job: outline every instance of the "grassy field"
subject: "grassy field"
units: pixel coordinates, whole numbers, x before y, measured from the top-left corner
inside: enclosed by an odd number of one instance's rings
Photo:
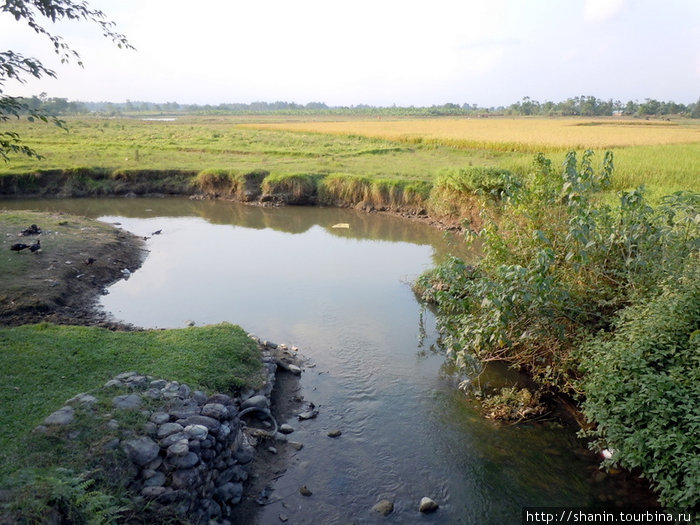
[[[595,149],[600,161],[604,149],[614,150],[616,170],[612,189],[617,190],[646,185],[653,197],[681,189],[700,191],[700,121],[681,121],[597,119],[434,119],[360,120],[348,118],[330,122],[327,117],[306,121],[278,118],[184,116],[171,121],[128,118],[100,118],[87,116],[67,118],[68,132],[45,124],[20,121],[0,123],[0,130],[11,129],[20,133],[26,143],[45,156],[42,160],[17,158],[0,167],[0,175],[32,173],[41,170],[76,168],[98,168],[109,172],[230,170],[243,173],[264,170],[275,176],[339,174],[362,177],[432,182],[442,170],[478,166],[491,166],[522,174],[529,170],[534,152],[544,151],[559,166],[568,150]]]

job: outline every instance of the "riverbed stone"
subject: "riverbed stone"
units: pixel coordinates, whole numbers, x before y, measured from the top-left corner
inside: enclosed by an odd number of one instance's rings
[[[140,466],[145,465],[155,459],[158,455],[160,448],[153,440],[147,437],[142,437],[135,439],[126,441],[124,444],[124,448],[130,460],[134,463]]]
[[[187,417],[184,421],[184,426],[193,425],[202,425],[206,427],[210,432],[218,430],[220,426],[220,422],[217,420],[208,416],[196,415],[197,414]]]
[[[167,456],[184,456],[190,452],[188,441],[187,439],[183,439],[171,445],[167,448]]]
[[[419,511],[422,513],[429,513],[433,512],[439,508],[439,505],[435,501],[428,497],[424,497],[420,500],[419,507]]]
[[[150,417],[150,421],[158,425],[161,425],[165,423],[169,422],[170,418],[170,414],[169,414],[165,412],[153,412]]]
[[[377,513],[383,516],[387,516],[393,512],[394,508],[393,502],[387,499],[382,499],[374,505],[371,509],[372,511]]]
[[[183,432],[175,432],[177,433],[171,434],[164,438],[159,441],[159,446],[166,449],[175,443],[184,439],[187,440],[187,435]]]
[[[278,430],[283,434],[289,434],[294,432],[294,428],[290,425],[285,423],[285,424],[280,425]]]

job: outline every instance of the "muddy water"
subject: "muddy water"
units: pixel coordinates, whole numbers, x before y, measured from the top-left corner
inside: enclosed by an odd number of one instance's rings
[[[146,327],[181,328],[189,319],[199,325],[224,321],[234,322],[266,339],[298,346],[311,363],[302,376],[300,394],[320,408],[320,415],[312,421],[289,421],[296,431],[289,437],[306,445],[290,459],[287,472],[273,483],[272,503],[260,509],[256,523],[280,523],[280,515],[293,523],[433,523],[500,524],[519,523],[522,506],[598,505],[604,501],[632,506],[642,504],[614,475],[603,479],[572,432],[555,426],[497,426],[479,417],[471,405],[455,389],[455,380],[446,370],[438,347],[433,315],[417,303],[408,283],[459,246],[440,232],[424,225],[392,217],[334,209],[300,208],[265,209],[220,202],[196,202],[179,199],[105,199],[2,203],[9,206],[61,210],[96,217],[148,238],[149,255],[141,269],[111,287],[101,304],[119,320]],[[371,506],[384,497],[394,502],[394,512],[385,518],[372,513]],[[423,516],[416,509],[423,496],[431,497],[441,506],[436,513]],[[305,484],[314,494],[303,498],[298,489]],[[328,438],[328,430],[342,430],[339,438]],[[332,228],[345,223],[349,228]]]

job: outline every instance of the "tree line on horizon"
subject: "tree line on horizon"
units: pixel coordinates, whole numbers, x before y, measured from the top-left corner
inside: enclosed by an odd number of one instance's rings
[[[599,99],[593,96],[582,96],[572,97],[560,102],[547,101],[542,103],[527,96],[509,106],[487,107],[466,103],[462,104],[450,103],[428,106],[375,106],[363,104],[350,106],[330,106],[322,102],[311,102],[304,104],[282,101],[268,102],[205,104],[180,104],[176,102],[159,103],[143,101],[109,102],[94,102],[70,101],[66,98],[50,97],[43,93],[38,96],[17,98],[31,111],[42,111],[55,115],[74,115],[95,113],[110,116],[137,114],[259,114],[263,113],[294,114],[298,113],[315,114],[329,113],[379,115],[436,116],[475,116],[479,117],[498,116],[607,116],[654,117],[680,116],[690,118],[700,118],[700,98],[696,103],[686,104],[647,98],[642,102],[630,100],[626,102]]]

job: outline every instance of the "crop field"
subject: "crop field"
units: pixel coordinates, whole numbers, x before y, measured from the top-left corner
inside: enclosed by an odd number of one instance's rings
[[[180,116],[175,119],[106,118],[91,116],[66,118],[68,132],[47,124],[12,121],[0,123],[0,130],[18,131],[24,141],[43,155],[42,160],[14,157],[10,163],[0,164],[0,175],[29,173],[49,169],[96,168],[108,170],[234,170],[238,171],[265,170],[274,175],[320,175],[339,174],[375,178],[432,182],[441,170],[474,166],[492,166],[523,174],[527,172],[534,154],[541,151],[546,153],[556,166],[562,162],[567,150],[593,149],[601,161],[603,150],[612,149],[615,155],[614,191],[644,185],[653,197],[681,189],[700,191],[700,121],[686,120],[680,121],[604,119],[532,119],[526,118],[357,120],[350,118],[333,121],[327,115],[319,118],[232,116]]]

